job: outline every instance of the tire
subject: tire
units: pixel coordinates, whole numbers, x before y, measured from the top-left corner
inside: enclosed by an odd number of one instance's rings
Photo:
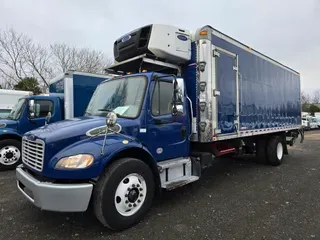
[[[267,152],[268,162],[270,165],[276,166],[280,165],[282,162],[284,154],[284,148],[282,138],[278,136],[272,136],[268,142],[267,148]]]
[[[98,220],[105,226],[113,230],[119,231],[130,227],[140,222],[151,206],[155,193],[155,183],[152,171],[145,163],[140,160],[132,158],[126,158],[117,160],[106,169],[99,179],[94,189],[93,196],[93,204],[94,212]]]
[[[8,139],[0,141],[0,171],[11,170],[15,169],[22,161],[21,158],[21,141],[20,141],[13,139]]]
[[[268,163],[267,154],[267,139],[258,139],[256,143],[256,159],[257,163],[262,164],[266,164]]]

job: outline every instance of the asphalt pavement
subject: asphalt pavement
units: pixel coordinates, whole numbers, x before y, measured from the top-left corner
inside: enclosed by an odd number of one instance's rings
[[[156,239],[227,239],[289,239],[293,240],[320,239],[320,131],[311,131],[306,133],[304,144],[298,143],[289,149],[289,156],[285,156],[282,166],[275,167],[256,164],[249,158],[216,160],[212,168],[206,170],[203,176],[198,182],[164,194],[154,202],[153,207],[143,221],[134,227],[121,232],[113,232],[101,226],[90,210],[84,213],[60,213],[41,211],[29,203],[17,190],[14,171],[0,172],[0,239],[6,240],[17,239],[31,240],[42,239],[59,239],[63,240],[72,239],[121,239],[125,240]]]

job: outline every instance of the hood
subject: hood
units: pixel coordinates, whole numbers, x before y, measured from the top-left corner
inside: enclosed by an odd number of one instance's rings
[[[50,148],[50,152],[55,151],[53,152],[57,152],[70,145],[78,141],[79,141],[89,137],[85,134],[90,130],[98,127],[105,126],[105,117],[91,116],[85,116],[83,117],[75,118],[61,121],[54,123],[49,124],[26,133],[25,136],[34,136],[35,138],[39,138],[45,141],[46,147]],[[121,133],[132,136],[135,136],[138,132],[139,123],[137,120],[118,118],[117,122],[121,127]]]
[[[72,137],[85,135],[86,131],[92,128],[104,125],[105,121],[103,117],[82,117],[78,118],[74,118],[66,120],[60,121],[46,125],[26,133],[26,135],[33,135],[47,142],[47,141],[54,142],[67,137],[72,138]]]
[[[17,129],[17,121],[13,120],[5,119],[0,119],[0,129],[7,128]]]

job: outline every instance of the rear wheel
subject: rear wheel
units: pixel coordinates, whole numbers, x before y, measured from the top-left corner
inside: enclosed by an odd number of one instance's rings
[[[268,161],[271,165],[276,166],[280,165],[282,163],[284,152],[284,148],[282,138],[278,136],[272,136],[268,142],[267,151],[267,153]]]
[[[106,170],[99,180],[94,190],[93,199],[94,212],[99,221],[104,225],[114,230],[123,230],[139,222],[144,216],[151,206],[155,191],[155,185],[152,171],[150,169],[145,163],[137,159],[129,158],[125,158],[116,161],[109,167]]]
[[[265,138],[261,139],[258,139],[256,143],[256,159],[258,163],[263,164],[267,164],[268,160],[267,159],[267,139],[263,139]]]
[[[13,139],[8,139],[0,141],[0,171],[6,170],[10,170],[15,169],[17,165],[21,164],[21,142],[17,140]]]

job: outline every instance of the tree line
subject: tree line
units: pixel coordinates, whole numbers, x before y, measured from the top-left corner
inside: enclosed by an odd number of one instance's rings
[[[80,48],[70,46],[64,43],[54,43],[46,46],[36,43],[32,38],[25,34],[17,32],[12,28],[8,29],[0,30],[0,88],[8,89],[27,90],[32,90],[34,94],[38,94],[47,88],[49,84],[49,80],[62,73],[68,70],[73,70],[94,73],[103,73],[105,68],[112,63],[112,59],[108,58],[103,52],[84,47]]]
[[[301,93],[301,97],[302,111],[311,113],[313,116],[315,112],[320,112],[320,90],[315,90],[312,95],[308,94],[304,92]]]

